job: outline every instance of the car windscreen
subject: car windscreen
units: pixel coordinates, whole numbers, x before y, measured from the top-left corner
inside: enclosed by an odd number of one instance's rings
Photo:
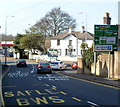
[[[58,62],[51,62],[51,64],[58,64]]]
[[[17,62],[27,62],[24,60],[20,60]]]
[[[40,63],[41,66],[50,66],[50,64],[48,63]]]

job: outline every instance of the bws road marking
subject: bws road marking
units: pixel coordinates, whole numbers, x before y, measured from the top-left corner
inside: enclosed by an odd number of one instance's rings
[[[39,97],[27,99],[26,98],[22,98],[16,99],[17,102],[19,106],[32,105],[30,103],[31,101],[38,105],[43,104],[49,104],[49,102],[47,101],[51,100],[53,104],[54,103],[63,103],[66,101],[62,99],[58,96],[49,96],[48,98],[44,97]]]

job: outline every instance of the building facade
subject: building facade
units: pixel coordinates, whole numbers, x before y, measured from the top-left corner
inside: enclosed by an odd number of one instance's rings
[[[82,32],[67,32],[62,34],[56,35],[58,36],[51,37],[51,49],[57,49],[58,51],[58,56],[70,56],[72,57],[77,56],[81,56],[82,52],[82,49],[80,47],[83,42],[87,43],[89,48],[90,47],[91,47],[93,43],[93,34],[83,31],[85,32],[80,33]]]

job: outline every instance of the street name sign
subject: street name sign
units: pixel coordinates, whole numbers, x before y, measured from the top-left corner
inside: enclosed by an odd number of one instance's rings
[[[118,49],[118,25],[95,25],[94,28],[94,32],[95,38],[94,36],[95,50],[97,52],[108,52],[117,51]]]

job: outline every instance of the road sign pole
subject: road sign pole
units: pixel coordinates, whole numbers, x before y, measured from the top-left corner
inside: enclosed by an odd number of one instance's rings
[[[94,79],[96,79],[96,52],[94,52]]]
[[[110,77],[110,56],[111,56],[109,51],[108,60],[108,80]]]

